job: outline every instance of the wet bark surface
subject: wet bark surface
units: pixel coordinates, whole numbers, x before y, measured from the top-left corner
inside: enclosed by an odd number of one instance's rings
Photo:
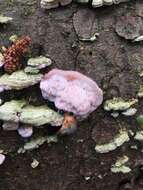
[[[132,98],[136,98],[139,87],[143,82],[137,73],[143,69],[143,42],[133,43],[131,40],[135,37],[142,34],[143,14],[142,8],[143,4],[142,0],[132,1],[114,6],[105,7],[93,9],[87,5],[83,6],[79,4],[74,3],[68,6],[51,10],[42,10],[40,7],[40,2],[35,0],[0,0],[0,12],[6,15],[14,18],[12,23],[4,26],[0,26],[0,45],[8,45],[8,40],[11,35],[16,34],[19,36],[28,35],[32,38],[32,56],[45,55],[49,55],[53,61],[53,68],[70,69],[79,71],[96,80],[98,84],[104,91],[104,100],[117,96],[127,99]],[[20,138],[16,132],[12,132],[0,131],[0,149],[12,150],[4,163],[0,168],[0,190],[16,190],[20,189],[25,190],[78,190],[82,189],[93,190],[123,190],[134,189],[139,190],[143,189],[143,169],[142,144],[132,139],[116,150],[105,154],[96,153],[95,148],[96,143],[98,144],[109,141],[118,132],[120,128],[136,131],[138,127],[136,120],[136,115],[129,118],[121,116],[115,119],[108,113],[103,110],[103,105],[99,109],[92,114],[84,121],[78,123],[78,129],[74,135],[66,137],[60,137],[58,143],[51,146],[45,144],[38,149],[22,154],[17,154],[16,150],[25,142]],[[127,174],[113,174],[110,169],[112,165],[117,159],[125,154],[130,158],[128,163],[132,171]],[[92,42],[83,41],[80,39],[92,37],[96,33],[100,33],[96,41]],[[34,169],[30,166],[33,159],[37,159],[40,163],[38,167]],[[137,116],[142,112],[142,107],[143,101],[139,99]],[[10,99],[16,96],[16,91],[12,96],[10,91],[6,96]],[[26,94],[26,90],[17,93],[19,97]],[[31,89],[34,97],[38,96],[35,90]],[[138,149],[131,149],[131,145],[137,145]],[[37,129],[35,133],[39,133]]]

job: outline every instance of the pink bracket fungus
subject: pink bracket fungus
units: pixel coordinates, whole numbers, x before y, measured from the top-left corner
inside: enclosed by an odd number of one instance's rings
[[[98,106],[102,103],[103,99],[103,93],[102,91],[94,81],[86,76],[76,71],[67,71],[56,69],[54,69],[45,75],[41,81],[40,86],[44,99],[54,102],[55,106],[60,110],[62,110],[66,112],[72,113],[78,118],[83,119],[87,117],[90,113],[97,109]]]
[[[27,138],[32,136],[33,132],[33,130],[32,126],[29,125],[29,126],[25,124],[26,125],[20,126],[17,130],[19,135],[23,137],[23,138]]]

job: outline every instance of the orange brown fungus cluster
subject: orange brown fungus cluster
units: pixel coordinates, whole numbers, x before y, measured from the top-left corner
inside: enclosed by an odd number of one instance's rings
[[[66,115],[65,113],[64,118],[63,124],[60,130],[60,133],[62,134],[66,133],[64,134],[68,134],[69,132],[69,134],[73,132],[76,128],[77,122],[74,116],[67,114]]]
[[[6,50],[4,54],[4,68],[5,72],[9,73],[10,74],[15,71],[21,69],[22,65],[20,61],[21,57],[25,55],[28,51],[28,46],[30,45],[31,41],[30,37],[26,36],[26,37],[21,38],[17,40],[16,41],[13,45]]]

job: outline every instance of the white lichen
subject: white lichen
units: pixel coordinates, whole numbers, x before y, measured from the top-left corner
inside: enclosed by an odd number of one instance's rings
[[[143,35],[137,37],[132,41],[134,42],[138,42],[143,41]]]
[[[92,0],[92,7],[95,8],[103,6],[104,4],[103,0]]]
[[[130,148],[134,150],[137,150],[138,149],[137,145],[131,145]]]
[[[122,115],[128,116],[132,116],[136,114],[137,110],[136,108],[130,108],[126,110],[127,111],[122,112]]]
[[[5,155],[4,155],[0,153],[0,165],[2,165],[5,160]]]
[[[39,163],[40,162],[35,159],[34,158],[31,164],[31,167],[34,169],[38,167]]]
[[[111,115],[113,118],[117,118],[119,115],[119,113],[117,112],[112,112]]]
[[[3,101],[0,97],[0,105],[2,105]]]

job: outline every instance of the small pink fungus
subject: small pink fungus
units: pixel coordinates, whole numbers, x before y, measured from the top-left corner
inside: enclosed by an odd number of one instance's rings
[[[24,137],[25,138],[31,137],[33,133],[33,129],[32,126],[29,126],[25,125],[20,127],[17,129],[17,130],[20,136]]]

